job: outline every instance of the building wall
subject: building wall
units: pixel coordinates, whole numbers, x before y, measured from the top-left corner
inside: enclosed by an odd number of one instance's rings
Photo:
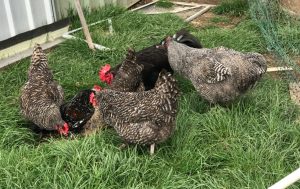
[[[87,8],[90,10],[96,9],[100,7],[102,7],[106,5],[115,5],[122,6],[126,8],[141,0],[80,0],[81,4],[81,5],[83,8]],[[69,9],[74,10],[76,10],[74,3],[74,0],[53,0],[56,11],[55,10],[56,14],[55,16],[60,19],[65,17],[68,15],[68,11]]]
[[[32,30],[45,25],[50,24],[67,16],[69,8],[75,9],[74,0],[0,0],[0,42],[22,33]],[[81,0],[82,7],[93,9],[101,7],[110,4],[123,6],[127,7],[140,0]]]
[[[0,33],[0,41],[7,39],[21,33],[32,30],[41,26],[53,23],[54,21],[54,15],[52,11],[52,5],[51,0],[0,0],[0,24],[1,28]]]

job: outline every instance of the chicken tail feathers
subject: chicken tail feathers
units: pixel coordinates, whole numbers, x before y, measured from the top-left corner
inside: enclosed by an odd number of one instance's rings
[[[31,61],[33,65],[37,65],[44,62],[47,62],[46,54],[44,52],[42,48],[39,44],[36,44],[34,47],[31,59]]]
[[[172,89],[171,88],[177,91],[178,90],[176,81],[173,77],[171,73],[168,72],[164,69],[163,68],[159,75],[157,80],[155,88],[160,91],[164,91],[166,92],[170,90],[168,89]]]
[[[182,29],[178,31],[177,30],[176,34],[173,35],[173,40],[175,40],[175,41],[186,45],[193,48],[202,48],[202,46],[198,39],[190,33],[185,29]]]

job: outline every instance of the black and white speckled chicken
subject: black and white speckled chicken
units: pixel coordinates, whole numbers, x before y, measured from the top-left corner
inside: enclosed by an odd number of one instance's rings
[[[256,83],[267,70],[266,61],[262,55],[257,53],[241,53],[224,47],[220,47],[211,49],[198,49],[192,48],[174,41],[170,37],[166,39],[165,49],[167,47],[169,61],[172,69],[185,77],[191,81],[196,89],[203,98],[214,104],[219,103],[224,105],[231,102],[240,95],[244,93]]]
[[[52,72],[49,68],[47,58],[40,45],[36,45],[34,48],[28,73],[28,80],[22,88],[21,90],[20,103],[21,112],[24,117],[36,124],[39,128],[47,130],[57,130],[60,134],[67,135],[69,128],[68,124],[62,119],[60,112],[60,107],[63,102],[64,95],[62,87],[54,80]]]
[[[177,112],[177,104],[179,93],[175,80],[171,75],[171,74],[163,70],[160,74],[154,89],[148,91],[138,92],[123,92],[107,89],[100,91],[96,96],[96,102],[99,104],[101,116],[106,124],[112,126],[121,137],[127,143],[146,145],[151,145],[151,155],[154,150],[154,144],[160,143],[166,140],[171,135],[175,125],[175,120]]]
[[[133,49],[128,49],[128,51],[125,59],[122,63],[115,76],[110,86],[110,89],[118,91],[127,92],[143,91],[145,90],[144,85],[142,81],[142,75],[143,65],[137,64],[136,61],[136,57],[135,53]]]
[[[97,132],[99,130],[105,127],[106,127],[106,125],[103,121],[102,114],[101,116],[99,104],[97,102],[95,96],[101,91],[101,87],[96,85],[95,85],[92,90],[92,91],[89,96],[89,101],[92,105],[94,109],[94,112],[88,121],[83,125],[81,133],[86,136]]]
[[[141,50],[136,53],[136,63],[143,66],[142,75],[142,79],[145,89],[145,90],[149,90],[154,87],[159,74],[162,69],[164,69],[173,74],[173,71],[169,64],[166,49],[156,47],[161,44],[156,44]],[[173,36],[175,40],[179,42],[190,46],[196,48],[202,48],[202,46],[195,36],[194,36],[184,29],[181,29]],[[107,65],[100,70],[99,73],[100,80],[107,83],[109,85],[116,75],[122,64],[120,64],[111,69],[109,65]]]

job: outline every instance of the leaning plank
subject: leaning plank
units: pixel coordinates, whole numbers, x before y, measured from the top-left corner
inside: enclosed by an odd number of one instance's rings
[[[213,8],[213,5],[208,5],[210,6],[207,6],[195,14],[189,17],[184,21],[189,22],[193,20],[199,16],[203,14],[208,11],[212,6]]]
[[[200,6],[198,5],[205,6],[216,6],[212,4],[206,4],[192,3],[180,2],[172,1],[173,5],[174,4],[185,6]]]
[[[271,72],[284,71],[290,71],[294,69],[290,67],[269,67],[268,69],[267,67],[267,72]]]
[[[90,49],[95,50],[94,44],[93,44],[91,36],[89,31],[88,28],[83,12],[81,7],[80,2],[79,0],[75,0],[75,4],[80,20],[86,40]]]
[[[130,11],[136,11],[144,8],[153,4],[157,2],[159,0],[155,0],[155,1],[149,3],[133,9]]]
[[[170,11],[162,12],[154,12],[146,13],[144,14],[153,15],[158,14],[173,13],[177,13],[187,11],[194,9],[200,8],[204,6],[200,5],[197,5],[199,6],[191,7],[181,8]]]

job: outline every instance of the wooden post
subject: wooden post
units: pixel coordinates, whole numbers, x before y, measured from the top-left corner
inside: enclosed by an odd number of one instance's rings
[[[88,44],[89,48],[95,51],[95,48],[93,43],[92,40],[87,24],[81,7],[80,2],[79,0],[74,0],[75,4],[80,20],[83,30],[86,40]]]

